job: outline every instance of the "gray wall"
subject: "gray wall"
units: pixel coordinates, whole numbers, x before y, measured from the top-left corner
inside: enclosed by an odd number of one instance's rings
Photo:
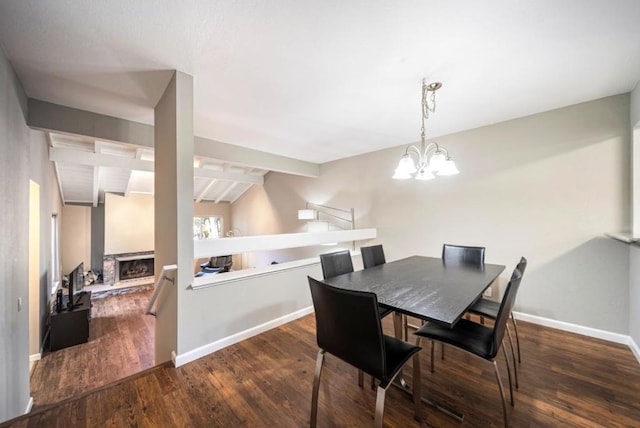
[[[105,243],[105,204],[98,204],[98,207],[91,207],[91,256],[90,265],[92,270],[98,270],[102,272],[103,268],[103,263]]]
[[[28,300],[28,227],[29,201],[29,162],[30,140],[29,130],[26,125],[26,99],[23,90],[6,58],[4,52],[0,49],[0,184],[0,200],[4,208],[0,220],[0,422],[19,415],[26,410],[29,401]],[[22,310],[18,312],[18,299],[22,299]]]
[[[440,256],[442,243],[451,243],[487,246],[487,262],[506,264],[507,269],[499,281],[502,289],[520,256],[527,256],[529,263],[517,304],[517,310],[542,317],[623,334],[629,334],[629,259],[627,246],[605,237],[605,233],[630,229],[629,94],[624,94],[438,138],[438,142],[447,148],[461,171],[460,175],[425,182],[391,180],[391,176],[404,147],[375,152],[322,165],[320,178],[310,179],[269,172],[263,189],[249,191],[232,206],[233,227],[240,227],[251,215],[270,220],[262,225],[266,232],[301,230],[295,212],[305,201],[343,208],[355,207],[358,227],[378,227],[378,241],[383,244],[389,260],[416,254]],[[250,234],[265,233],[254,228]]]
[[[630,249],[630,274],[629,307],[629,333],[636,345],[640,347],[640,247],[633,245]],[[630,126],[636,128],[634,143],[634,147],[640,147],[640,82],[631,93]],[[634,175],[637,177],[640,175],[640,163],[634,166]],[[635,185],[640,186],[640,178],[634,178]],[[640,213],[634,213],[634,216],[640,216]],[[636,207],[640,201],[635,201]]]

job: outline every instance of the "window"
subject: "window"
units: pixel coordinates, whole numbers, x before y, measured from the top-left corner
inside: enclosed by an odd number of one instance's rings
[[[194,240],[200,240],[220,238],[222,234],[223,227],[222,222],[222,217],[218,216],[206,216],[202,217],[194,217],[193,226],[193,236]]]
[[[60,272],[59,268],[60,264],[59,255],[58,223],[58,217],[54,214],[51,218],[51,286],[51,293],[53,294],[56,290],[58,286],[60,279]]]

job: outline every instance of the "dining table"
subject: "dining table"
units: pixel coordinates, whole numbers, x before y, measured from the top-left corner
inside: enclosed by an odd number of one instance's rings
[[[376,294],[379,306],[393,310],[394,316],[394,328],[396,337],[403,338],[402,332],[403,326],[402,316],[409,316],[428,322],[434,322],[452,328],[504,270],[506,266],[486,263],[480,266],[472,266],[459,263],[447,264],[443,259],[415,255],[409,257],[386,263],[365,269],[328,278],[323,281],[332,286],[348,290],[371,292]],[[428,397],[423,397],[423,401],[461,421],[464,415]],[[410,391],[409,387],[400,375],[402,389]]]

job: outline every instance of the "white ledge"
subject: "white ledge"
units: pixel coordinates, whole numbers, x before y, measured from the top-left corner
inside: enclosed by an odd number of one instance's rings
[[[194,258],[204,258],[249,252],[274,250],[303,247],[325,244],[373,239],[378,235],[375,228],[368,229],[340,230],[335,231],[308,233],[298,233],[250,236],[234,237],[194,241]]]
[[[282,271],[302,268],[311,265],[321,263],[318,256],[313,258],[303,259],[272,265],[222,273],[203,275],[204,276],[194,278],[193,284],[188,289],[198,289],[221,285],[251,278],[274,274]]]
[[[615,233],[609,233],[606,235],[610,238],[626,243],[631,244],[635,244],[640,242],[640,237],[634,236],[632,233],[628,232],[619,232]]]

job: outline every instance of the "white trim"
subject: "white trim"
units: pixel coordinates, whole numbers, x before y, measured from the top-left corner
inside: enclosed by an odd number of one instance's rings
[[[513,311],[513,313],[516,318],[528,322],[565,331],[575,333],[616,343],[628,345],[630,336],[621,334],[579,325],[528,314]]]
[[[629,337],[629,341],[628,345],[638,361],[640,364],[640,348],[633,339],[632,337]]]
[[[37,361],[41,359],[41,353],[37,353],[35,354],[31,354],[29,357],[29,362],[33,362]]]
[[[187,352],[176,356],[175,350],[172,354],[172,360],[176,368],[219,350],[257,335],[307,315],[314,312],[313,305],[294,312],[229,336]]]
[[[33,397],[30,396],[24,414],[28,414],[30,413],[32,409],[34,404],[34,400]]]
[[[514,311],[513,314],[516,319],[544,326],[561,330],[586,336],[621,344],[628,346],[640,364],[640,349],[631,336],[574,324]]]

